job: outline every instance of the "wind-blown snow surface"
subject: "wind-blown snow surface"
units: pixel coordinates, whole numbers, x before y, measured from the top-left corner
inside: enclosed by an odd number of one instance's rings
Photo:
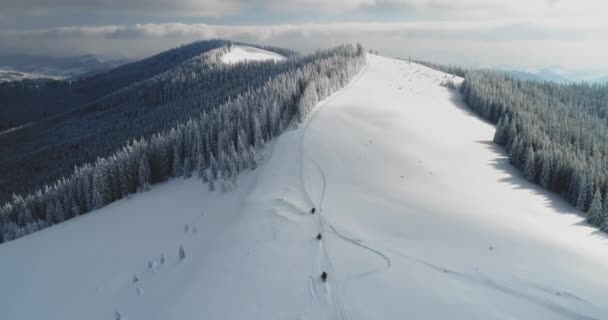
[[[206,192],[198,179],[176,179],[97,211],[0,246],[0,307],[3,319],[112,319],[117,311],[126,319],[533,319],[606,319],[608,312],[608,253],[606,237],[586,225],[567,204],[522,179],[508,163],[504,153],[490,142],[494,130],[465,109],[457,93],[438,85],[445,75],[415,64],[369,55],[367,68],[350,86],[320,104],[301,127],[285,134],[267,148],[263,166],[240,177],[238,189],[226,194]],[[185,247],[186,259],[177,263],[178,245]],[[167,261],[148,270],[148,261],[158,264],[162,253]],[[323,270],[329,273],[328,283],[322,283],[318,277]],[[313,204],[318,209],[314,216],[308,212]],[[320,242],[314,238],[319,231],[324,235]],[[133,284],[134,273],[140,280]]]
[[[260,61],[271,60],[278,61],[286,59],[280,54],[254,47],[242,45],[232,45],[229,51],[221,57],[222,62],[229,64],[233,64],[248,61]]]

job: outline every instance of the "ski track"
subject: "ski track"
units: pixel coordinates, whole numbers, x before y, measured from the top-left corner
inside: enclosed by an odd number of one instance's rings
[[[339,92],[331,96],[317,106],[305,124],[302,131],[299,154],[300,169],[300,179],[302,187],[302,192],[310,207],[315,207],[317,211],[318,227],[318,233],[325,234],[330,230],[340,238],[349,243],[364,249],[378,256],[384,260],[386,264],[381,270],[372,270],[354,275],[344,280],[345,281],[370,275],[387,270],[391,267],[392,263],[391,259],[381,251],[364,244],[360,240],[349,237],[339,232],[323,215],[323,202],[325,197],[327,180],[325,172],[319,164],[314,159],[307,157],[307,160],[313,163],[321,176],[321,191],[319,198],[318,205],[316,206],[307,188],[306,180],[304,174],[304,162],[305,150],[304,145],[306,134],[311,124],[318,116],[321,110],[322,106],[339,95],[347,88],[358,80],[367,70],[367,65],[352,82]],[[342,296],[342,284],[336,278],[336,273],[329,253],[323,241],[319,241],[319,248],[323,251],[317,253],[313,259],[313,266],[321,267],[320,270],[313,267],[313,273],[310,278],[313,282],[316,274],[320,274],[323,271],[319,257],[319,254],[326,265],[326,270],[330,275],[326,283],[324,283],[326,290],[326,303],[321,305],[322,311],[322,319],[326,318],[326,310],[330,304],[336,319],[348,319],[347,313],[344,306]],[[311,294],[315,297],[320,296],[316,291]]]
[[[340,286],[338,282],[335,278],[335,273],[331,260],[323,241],[319,241],[317,252],[313,256],[313,271],[309,279],[314,283],[320,283],[324,285],[326,299],[320,306],[322,315],[322,319],[326,319],[327,313],[327,309],[331,306],[335,319],[347,319],[346,312],[342,303]],[[310,207],[316,207],[318,220],[318,225],[317,229],[318,233],[325,234],[324,229],[324,224],[321,218],[323,201],[325,194],[325,175],[323,171],[320,167],[314,160],[310,159],[316,165],[323,177],[322,190],[317,208],[309,192],[306,187],[306,180],[304,176],[304,141],[310,125],[316,118],[323,105],[332,100],[360,78],[367,70],[366,65],[361,72],[344,88],[322,101],[313,109],[312,113],[303,126],[300,140],[299,153],[299,169],[302,194],[309,206]],[[325,261],[327,271],[331,275],[324,284],[316,280],[318,275],[324,270],[322,265]],[[313,291],[312,296],[320,302],[318,289],[313,285],[312,287]],[[330,290],[329,285],[333,286],[336,290]]]
[[[562,316],[575,320],[599,320],[599,319],[582,314],[547,299],[533,295],[498,282],[488,277],[477,271],[477,275],[458,271],[412,256],[398,252],[393,252],[397,255],[410,261],[424,266],[428,268],[457,280],[466,282],[490,288],[513,297],[518,298],[541,307],[552,311]],[[527,287],[536,287],[536,289],[544,293],[550,293],[559,297],[581,303],[589,304],[588,302],[575,295],[557,290],[549,292],[544,286],[537,284],[529,283]]]

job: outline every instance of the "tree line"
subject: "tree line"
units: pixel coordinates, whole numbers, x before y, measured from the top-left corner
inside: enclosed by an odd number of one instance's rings
[[[521,170],[527,179],[561,195],[571,204],[586,213],[587,222],[608,233],[608,85],[588,84],[584,83],[570,84],[517,80],[503,73],[484,70],[467,71],[461,90],[465,101],[472,111],[496,125],[494,142],[505,147],[509,155],[509,160],[513,165]]]
[[[303,63],[290,63],[294,67],[266,80],[261,86],[251,88],[207,112],[203,110],[200,114],[167,130],[156,133],[147,138],[133,139],[113,154],[75,168],[72,174],[26,196],[13,195],[12,199],[0,207],[0,241],[9,241],[99,208],[133,193],[146,191],[153,184],[175,177],[199,176],[211,191],[219,187],[228,189],[234,186],[238,174],[243,171],[254,169],[260,160],[259,152],[264,144],[280,134],[291,125],[302,120],[316,103],[346,85],[365,66],[365,52],[361,45],[354,46],[341,46],[297,58]]]

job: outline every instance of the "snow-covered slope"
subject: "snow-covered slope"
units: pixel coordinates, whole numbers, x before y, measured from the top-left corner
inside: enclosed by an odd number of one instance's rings
[[[368,66],[350,86],[319,104],[304,124],[280,137],[267,148],[265,163],[259,168],[240,177],[238,189],[224,194],[207,192],[198,179],[176,179],[97,211],[0,246],[0,309],[5,319],[112,319],[117,311],[126,319],[605,319],[608,311],[605,299],[608,294],[608,252],[606,237],[586,225],[573,209],[560,200],[526,181],[509,165],[505,154],[491,142],[493,128],[465,109],[457,93],[439,85],[446,75],[415,64],[369,55]],[[186,259],[178,263],[178,246],[185,248]],[[328,283],[319,280],[322,271],[329,272]],[[318,232],[324,236],[321,241],[314,239]],[[160,265],[161,253],[167,260]],[[315,205],[315,215],[308,212]]]
[[[278,61],[286,59],[280,54],[254,47],[242,45],[232,45],[229,50],[226,54],[222,55],[221,59],[223,63],[231,64],[243,62],[248,61],[260,61],[271,60]]]

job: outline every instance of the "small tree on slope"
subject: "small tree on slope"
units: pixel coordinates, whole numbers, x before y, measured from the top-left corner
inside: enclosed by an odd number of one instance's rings
[[[183,247],[183,246],[180,245],[179,250],[179,261],[181,261],[185,259],[186,257],[185,251]]]

